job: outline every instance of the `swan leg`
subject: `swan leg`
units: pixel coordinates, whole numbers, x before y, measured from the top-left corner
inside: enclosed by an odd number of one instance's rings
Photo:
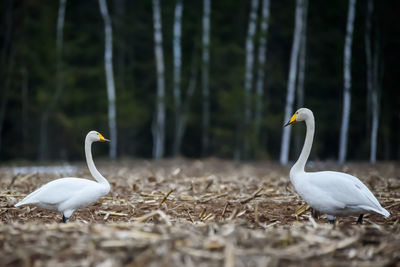
[[[62,220],[62,222],[65,223],[68,221],[69,217],[65,217],[63,213]]]
[[[334,224],[335,222],[335,217],[331,215],[326,214],[326,216],[330,224]]]
[[[363,214],[360,214],[360,215],[357,220],[357,224],[362,224],[363,222]]]

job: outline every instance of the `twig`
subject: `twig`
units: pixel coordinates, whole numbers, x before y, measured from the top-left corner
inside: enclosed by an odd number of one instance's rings
[[[201,212],[198,217],[200,220],[201,220],[204,215],[206,211],[206,208],[203,208]]]
[[[235,219],[239,211],[236,207],[235,208],[232,213],[230,217],[228,219],[229,221]]]
[[[224,217],[224,215],[226,211],[229,204],[229,200],[228,203],[227,201],[222,212],[221,217]]]
[[[262,187],[260,188],[249,197],[239,202],[242,204],[244,204],[260,196],[259,194],[264,188]]]
[[[308,204],[303,204],[303,205],[298,208],[297,208],[295,212],[296,220],[298,220],[298,217],[304,213],[311,208],[310,207]]]
[[[164,197],[160,203],[159,206],[160,208],[162,204],[166,201],[168,197],[174,190],[172,188]]]
[[[110,215],[113,216],[125,217],[129,215],[128,214],[115,212],[109,211],[105,211],[102,210],[98,211],[98,214],[104,215],[102,214],[107,215],[107,213],[110,217]]]
[[[140,217],[136,218],[134,222],[135,224],[139,224],[143,222],[149,218],[155,216],[155,215],[159,215],[165,222],[168,226],[171,226],[172,224],[169,219],[167,215],[163,212],[161,210],[157,210],[147,214],[146,214]]]
[[[230,240],[226,240],[225,243],[225,249],[224,253],[225,258],[224,265],[226,267],[234,267],[235,265],[235,250],[234,246]]]
[[[206,185],[203,191],[204,192],[206,192],[211,185],[213,184],[213,180],[211,178]]]
[[[189,211],[187,209],[186,211],[187,213],[191,222],[194,223],[194,220],[193,220],[191,215]]]
[[[313,227],[313,228],[317,228],[318,226],[316,222],[313,217],[314,216],[309,216],[309,220],[311,223]]]
[[[391,208],[395,206],[400,205],[400,202],[396,202],[398,203],[394,203],[384,208],[386,209]]]

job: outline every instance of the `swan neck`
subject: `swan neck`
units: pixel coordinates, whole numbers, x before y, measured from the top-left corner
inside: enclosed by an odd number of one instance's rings
[[[315,128],[315,124],[313,115],[312,114],[305,120],[306,126],[306,135],[304,144],[300,155],[297,161],[294,165],[291,170],[291,173],[304,172],[305,166],[307,161],[310,154],[311,149],[313,141],[314,134]]]
[[[108,181],[107,181],[105,177],[103,177],[97,169],[94,163],[92,156],[91,147],[93,142],[87,139],[85,141],[85,152],[87,164],[90,172],[93,177],[97,182],[110,186]]]

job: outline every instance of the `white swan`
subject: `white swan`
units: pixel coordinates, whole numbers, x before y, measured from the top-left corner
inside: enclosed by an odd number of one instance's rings
[[[360,214],[357,223],[362,224],[363,213],[370,211],[378,213],[387,217],[391,214],[382,207],[370,190],[357,178],[351,175],[344,173],[331,171],[313,172],[305,172],[304,167],[309,156],[313,141],[315,126],[314,117],[312,111],[306,108],[301,108],[296,112],[285,126],[289,125],[295,122],[305,121],[306,125],[306,136],[304,145],[298,160],[293,166],[290,171],[290,178],[291,182],[298,193],[312,208],[326,214],[330,223],[334,224],[334,215],[343,215]]]
[[[27,196],[21,201],[14,206],[17,207],[28,204],[32,204],[45,209],[59,211],[63,214],[63,222],[65,223],[76,209],[86,206],[98,200],[102,196],[106,195],[110,190],[110,184],[97,170],[93,161],[91,150],[92,143],[99,141],[105,142],[110,140],[104,138],[101,134],[95,131],[90,131],[85,138],[85,152],[87,164],[91,174],[97,182],[85,179],[71,177],[58,179],[50,182],[44,185]]]

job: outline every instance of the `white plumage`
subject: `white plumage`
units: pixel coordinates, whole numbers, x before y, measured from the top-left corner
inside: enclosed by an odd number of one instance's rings
[[[97,182],[85,179],[71,177],[58,179],[50,182],[44,185],[27,196],[21,201],[14,206],[17,207],[28,204],[32,204],[45,209],[59,211],[63,214],[63,222],[66,222],[75,210],[95,202],[102,196],[106,195],[110,190],[110,185],[106,179],[98,172],[94,164],[91,152],[91,146],[93,142],[101,141],[104,142],[109,140],[105,139],[101,134],[95,131],[90,131],[85,138],[85,152],[87,164],[91,174]]]
[[[312,111],[305,108],[301,108],[293,115],[291,119],[285,126],[300,121],[305,121],[307,129],[305,142],[299,158],[290,171],[290,179],[298,194],[314,209],[326,214],[329,221],[333,224],[335,215],[346,215],[359,214],[360,216],[357,222],[362,223],[363,213],[372,211],[388,217],[390,213],[380,205],[378,201],[366,185],[362,183],[359,179],[351,175],[345,173],[329,171],[315,172],[305,172],[304,168],[310,153],[312,145],[315,127],[314,117]]]

